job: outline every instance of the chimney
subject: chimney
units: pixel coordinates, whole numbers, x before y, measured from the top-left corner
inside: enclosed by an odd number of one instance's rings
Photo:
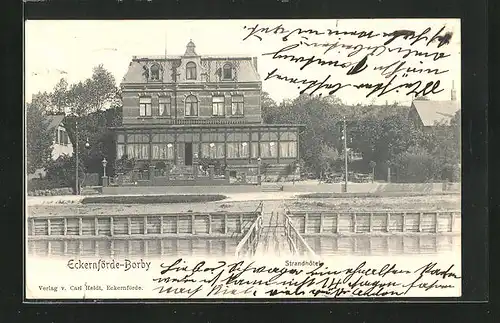
[[[257,57],[253,57],[252,60],[253,60],[253,64],[255,68],[257,71],[258,72]]]
[[[454,87],[454,81],[452,81],[451,97],[452,102],[453,101],[456,101],[456,91]]]

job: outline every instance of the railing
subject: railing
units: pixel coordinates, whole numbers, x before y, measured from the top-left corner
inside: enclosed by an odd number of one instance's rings
[[[291,249],[291,252],[295,254],[300,254],[305,253],[309,256],[315,256],[315,253],[305,240],[293,225],[290,217],[286,214],[284,214],[284,218],[285,234]]]
[[[236,257],[247,256],[251,256],[255,254],[259,240],[262,227],[262,216],[259,216],[254,222],[248,231],[239,243],[236,248],[235,253]]]

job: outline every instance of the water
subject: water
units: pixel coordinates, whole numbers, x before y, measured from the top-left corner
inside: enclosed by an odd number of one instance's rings
[[[28,240],[28,255],[59,257],[107,257],[111,256],[119,257],[200,256],[233,256],[240,238],[169,238],[167,239],[138,240],[130,239],[91,239],[79,240],[75,239],[59,240]],[[429,254],[438,254],[452,252],[459,252],[461,248],[460,235],[430,235],[405,235],[371,236],[365,235],[318,237],[305,237],[306,241],[316,254],[322,256],[345,255],[363,255],[367,256],[386,255]]]
[[[361,255],[365,256],[388,255],[427,254],[438,254],[461,251],[461,240],[459,235],[399,235],[379,236],[355,235],[353,236],[315,237],[305,237],[306,241],[316,254],[323,256],[340,255]]]
[[[100,239],[70,240],[28,240],[28,255],[37,256],[64,257],[70,256],[83,258],[88,257],[129,257],[190,256],[219,256],[234,255],[239,239],[183,239],[169,238],[167,239],[141,240],[127,239],[109,239],[104,240]]]

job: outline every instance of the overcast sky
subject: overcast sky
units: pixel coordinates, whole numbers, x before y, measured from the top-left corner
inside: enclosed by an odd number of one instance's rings
[[[165,48],[168,55],[182,55],[190,38],[195,43],[197,53],[201,55],[228,55],[235,54],[257,56],[259,73],[263,82],[263,90],[268,92],[277,101],[287,98],[295,98],[298,94],[297,86],[274,78],[264,81],[265,77],[276,68],[279,75],[303,79],[323,81],[327,75],[331,75],[329,83],[376,83],[387,81],[374,67],[405,61],[407,66],[419,68],[436,68],[449,71],[440,75],[410,73],[404,78],[399,75],[399,83],[411,82],[420,80],[426,82],[440,79],[443,92],[429,97],[436,100],[448,100],[453,80],[460,98],[460,20],[373,20],[205,20],[183,21],[130,20],[112,21],[27,21],[25,27],[25,97],[29,103],[33,94],[39,91],[51,91],[62,76],[71,84],[90,77],[94,66],[101,64],[112,73],[119,85],[133,55],[165,55]],[[311,64],[300,71],[301,65],[282,59],[273,59],[271,55],[263,55],[300,42],[333,43],[337,41],[346,44],[379,45],[390,38],[359,39],[353,36],[331,36],[291,35],[285,43],[280,34],[261,35],[262,41],[253,36],[243,41],[249,32],[244,26],[251,27],[257,24],[262,27],[274,27],[281,24],[288,30],[303,29],[353,31],[391,32],[395,30],[415,30],[417,34],[430,27],[429,37],[433,36],[441,27],[445,27],[444,31],[453,33],[450,44],[437,49],[437,41],[427,46],[423,40],[414,45],[412,49],[429,52],[440,51],[451,56],[433,62],[431,58],[423,59],[412,55],[403,59],[402,54],[386,52],[379,56],[369,56],[366,70],[356,75],[346,76],[347,68],[334,67],[326,65]],[[379,98],[375,96],[366,98],[367,91],[345,88],[334,94],[348,104],[397,102],[408,105],[412,97],[394,91]],[[285,53],[306,57],[314,55],[323,59],[344,62],[359,62],[368,52],[361,52],[349,58],[345,49],[336,49],[324,54],[325,48],[314,49],[303,45]],[[397,39],[386,47],[409,47],[409,40]]]

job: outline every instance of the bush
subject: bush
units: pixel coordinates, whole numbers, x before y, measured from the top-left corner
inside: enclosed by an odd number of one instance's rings
[[[47,178],[33,178],[27,182],[27,188],[28,192],[31,192],[39,190],[47,190],[66,187],[66,183],[64,181],[52,180],[51,180]]]
[[[82,200],[82,204],[152,204],[175,203],[199,203],[213,201],[218,201],[222,200],[227,197],[223,195],[161,195],[159,196],[149,195],[147,196],[103,196],[87,197]]]

